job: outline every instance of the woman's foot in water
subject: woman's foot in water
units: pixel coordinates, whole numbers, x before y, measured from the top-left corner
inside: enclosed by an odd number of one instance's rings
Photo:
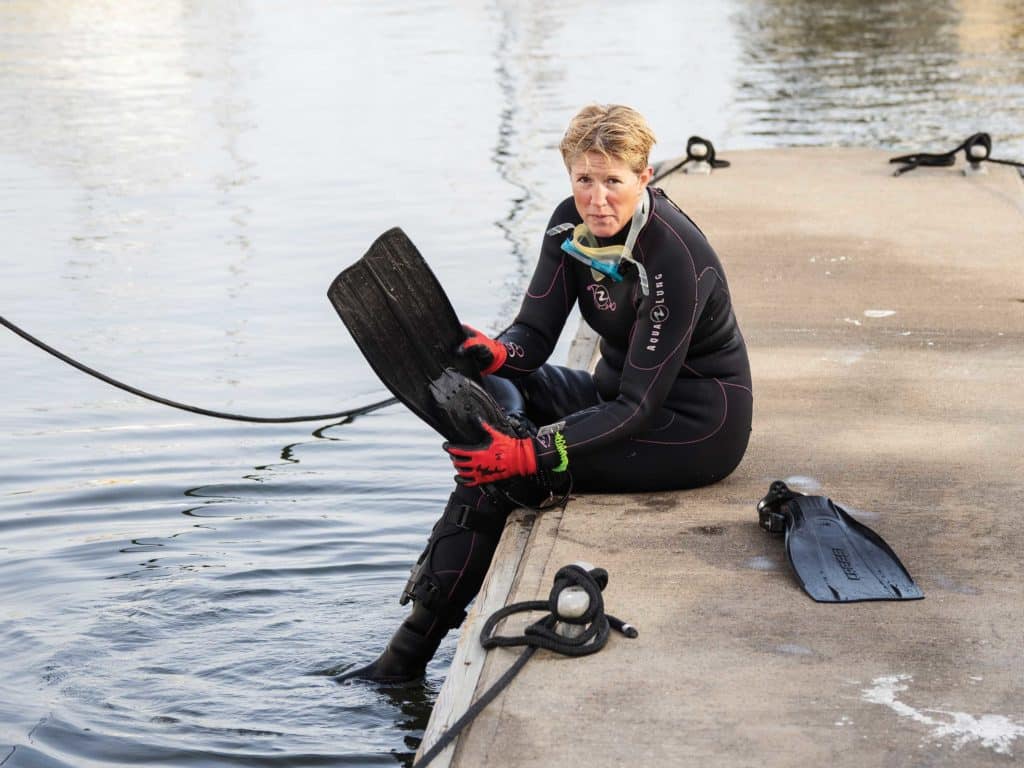
[[[410,682],[423,677],[427,664],[433,657],[441,641],[447,633],[447,626],[434,614],[416,606],[396,631],[382,654],[368,665],[343,673],[336,678],[338,682],[361,680],[384,684],[400,684]]]

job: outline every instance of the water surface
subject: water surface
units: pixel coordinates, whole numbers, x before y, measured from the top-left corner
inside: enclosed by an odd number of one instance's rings
[[[426,254],[463,318],[493,331],[512,318],[550,210],[567,192],[556,146],[568,117],[588,100],[627,102],[645,112],[661,140],[655,157],[678,156],[691,133],[711,137],[721,149],[795,145],[865,145],[896,149],[949,149],[978,129],[993,133],[996,157],[1024,158],[1024,8],[1016,2],[835,2],[744,0],[711,4],[649,0],[632,4],[528,2],[377,4],[17,0],[0,5],[0,212],[4,223],[2,315],[85,362],[145,389],[212,408],[263,415],[327,412],[374,401],[385,395],[324,298],[329,281],[387,227],[401,224]],[[423,685],[392,691],[335,683],[327,671],[372,659],[404,612],[395,599],[448,493],[451,470],[435,435],[398,407],[344,423],[270,426],[215,421],[140,401],[77,373],[6,332],[1,337],[0,566],[0,766],[228,765],[395,765],[413,752],[454,648],[448,640]]]

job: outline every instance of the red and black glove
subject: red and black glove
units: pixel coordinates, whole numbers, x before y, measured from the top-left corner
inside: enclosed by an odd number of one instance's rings
[[[508,353],[504,345],[470,326],[464,324],[462,327],[467,339],[458,347],[458,353],[471,358],[478,366],[482,374],[488,375],[496,371],[505,363]]]
[[[490,438],[486,443],[470,446],[459,446],[445,443],[443,447],[448,453],[457,471],[456,480],[460,485],[475,486],[517,476],[531,475],[537,472],[536,451],[532,437],[521,438],[500,431],[481,419],[480,424]]]

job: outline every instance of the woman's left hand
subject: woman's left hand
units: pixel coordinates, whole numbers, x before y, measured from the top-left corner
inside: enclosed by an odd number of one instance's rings
[[[508,434],[495,428],[485,421],[480,420],[481,427],[488,435],[488,442],[470,446],[452,445],[446,442],[443,446],[448,453],[457,471],[456,482],[462,485],[475,486],[517,476],[531,475],[537,472],[536,451],[532,437],[523,438]]]
[[[467,337],[457,350],[459,354],[472,358],[479,368],[482,374],[488,375],[499,369],[506,362],[508,352],[505,346],[499,342],[487,336],[471,326],[463,324],[462,329]]]

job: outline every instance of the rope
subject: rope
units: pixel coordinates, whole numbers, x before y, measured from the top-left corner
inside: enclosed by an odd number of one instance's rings
[[[1008,160],[998,159],[990,157],[992,142],[990,135],[984,132],[979,132],[970,136],[962,143],[952,150],[942,153],[935,153],[919,152],[890,158],[889,162],[903,164],[893,174],[898,176],[922,166],[929,167],[949,167],[954,165],[957,153],[963,150],[968,163],[977,164],[981,162],[989,162],[1017,167],[1024,176],[1024,163]],[[980,154],[974,155],[975,151],[979,150]]]
[[[529,601],[508,605],[495,612],[486,622],[481,632],[480,640],[483,647],[489,650],[496,647],[527,646],[516,660],[438,740],[412,768],[423,768],[447,747],[458,735],[513,679],[538,649],[543,648],[563,655],[575,657],[596,653],[606,645],[612,628],[630,638],[636,638],[639,634],[634,627],[605,612],[601,592],[607,584],[607,571],[599,568],[588,570],[579,565],[573,564],[561,568],[555,575],[554,584],[547,601]],[[589,597],[589,605],[583,615],[577,618],[559,616],[557,612],[558,595],[569,586],[581,587]],[[549,610],[548,614],[527,627],[523,635],[501,636],[494,633],[498,623],[515,612]],[[554,627],[559,622],[583,627],[583,631],[575,637],[568,637],[557,632]]]
[[[230,413],[207,409],[182,403],[149,393],[110,377],[64,354],[33,336],[0,315],[0,323],[27,341],[60,360],[83,372],[117,388],[151,401],[196,414],[223,419],[256,423],[290,423],[310,421],[344,420],[368,413],[398,402],[396,398],[390,398],[363,406],[334,413],[287,417],[257,417]]]
[[[652,184],[657,182],[684,166],[691,161],[706,162],[713,168],[724,168],[730,166],[730,161],[717,159],[715,149],[711,141],[698,136],[692,136],[687,140],[686,156],[683,160],[668,168],[658,168],[650,182]]]

